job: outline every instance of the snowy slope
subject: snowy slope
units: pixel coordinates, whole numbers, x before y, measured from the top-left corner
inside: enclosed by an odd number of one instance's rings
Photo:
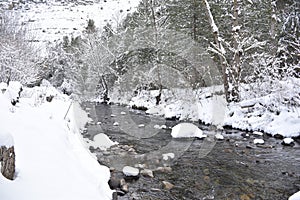
[[[88,119],[86,113],[81,110],[77,103],[73,103],[67,116],[66,114],[68,110],[71,100],[58,92],[52,87],[48,85],[31,89],[24,88],[24,90],[21,94],[20,103],[13,107],[10,102],[11,93],[16,93],[15,88],[8,87],[8,89],[3,95],[0,91],[0,120],[1,124],[0,131],[0,145],[14,145],[16,156],[16,171],[15,180],[11,181],[6,179],[0,173],[0,199],[7,200],[54,200],[64,200],[69,199],[76,200],[80,200],[84,199],[88,200],[111,199],[111,191],[107,183],[110,177],[109,168],[99,165],[95,158],[83,146],[79,128],[83,126]],[[45,97],[51,94],[55,97],[51,102],[45,101]]]
[[[21,27],[28,31],[27,39],[35,43],[44,50],[47,43],[52,43],[56,41],[61,40],[63,36],[75,37],[81,35],[87,26],[89,18],[95,21],[95,25],[101,32],[101,28],[109,22],[113,27],[117,27],[122,21],[128,13],[132,12],[140,2],[140,0],[112,0],[86,1],[75,1],[71,2],[63,1],[48,0],[43,3],[35,3],[29,2],[16,4],[14,9],[6,11],[11,18],[15,18],[17,21],[17,26]],[[8,8],[10,4],[3,7]]]

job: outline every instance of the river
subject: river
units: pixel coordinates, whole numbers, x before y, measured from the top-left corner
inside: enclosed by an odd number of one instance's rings
[[[195,139],[172,139],[170,129],[158,129],[153,126],[164,125],[171,127],[181,122],[174,120],[166,120],[160,117],[150,116],[141,111],[133,110],[122,106],[88,103],[83,106],[89,110],[90,116],[94,121],[87,126],[87,132],[83,133],[84,137],[91,139],[99,133],[103,132],[109,136],[111,140],[119,142],[119,146],[114,146],[106,151],[90,148],[92,152],[97,154],[98,162],[114,169],[114,173],[122,176],[121,170],[124,165],[134,166],[138,164],[154,171],[154,178],[142,176],[137,180],[128,182],[129,192],[123,196],[118,196],[118,199],[139,199],[143,200],[150,199],[156,200],[169,199],[195,199],[238,200],[261,199],[284,200],[294,193],[300,190],[300,147],[298,143],[294,146],[282,146],[281,141],[267,135],[259,136],[251,133],[238,130],[227,129],[220,131],[211,126],[195,123],[209,137],[203,140]],[[263,138],[266,144],[260,145],[252,144],[255,138]],[[166,181],[175,186],[171,189],[164,189],[162,181]],[[219,132],[225,136],[225,140],[215,140],[214,135]],[[157,167],[170,167],[171,171],[157,170]],[[172,155],[166,153],[174,153],[175,157],[171,159]],[[164,160],[162,154],[166,154]]]

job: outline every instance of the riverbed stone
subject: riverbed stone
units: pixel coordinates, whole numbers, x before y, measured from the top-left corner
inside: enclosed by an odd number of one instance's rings
[[[108,182],[110,189],[114,190],[115,189],[120,188],[120,180],[119,179],[115,177],[111,177],[109,181]]]
[[[153,171],[149,169],[145,169],[141,170],[140,174],[141,172],[141,176],[142,175],[146,177],[154,178]]]
[[[251,200],[250,196],[246,194],[242,194],[240,197],[240,200]]]
[[[167,181],[162,181],[163,185],[163,188],[167,190],[172,190],[170,189],[174,188],[174,185],[171,183]]]
[[[205,169],[204,168],[203,173],[208,176],[210,174],[209,169]]]
[[[171,173],[172,172],[172,168],[170,167],[158,167],[158,169],[157,167],[155,171],[165,173]]]
[[[151,188],[150,191],[155,192],[161,192],[161,189],[155,188]]]
[[[121,179],[120,182],[120,187],[123,192],[128,193],[129,191],[129,187],[125,180],[126,179]]]

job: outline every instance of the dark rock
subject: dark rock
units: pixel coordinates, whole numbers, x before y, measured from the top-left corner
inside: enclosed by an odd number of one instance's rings
[[[113,192],[112,196],[112,200],[118,200],[118,193],[117,192]]]
[[[8,148],[4,146],[0,147],[0,156],[1,168],[1,172],[3,176],[10,180],[13,180],[15,173],[15,156],[14,147],[10,147]]]
[[[14,107],[17,103],[17,101],[13,99],[12,101],[11,99],[11,103]]]
[[[148,108],[142,106],[138,106],[134,105],[133,104],[132,109],[144,111],[148,110]]]
[[[108,182],[108,183],[110,187],[110,189],[114,190],[115,189],[120,188],[120,180],[115,177],[111,177],[111,178]]]
[[[275,139],[279,139],[282,140],[284,137],[283,136],[279,134],[275,134],[274,137]]]
[[[118,190],[116,192],[118,196],[124,196],[126,193],[124,191]]]
[[[46,100],[47,102],[51,102],[53,100],[54,96],[52,95],[48,96],[47,95]]]
[[[125,176],[124,178],[126,182],[130,182],[137,181],[140,177],[140,175],[136,176]]]

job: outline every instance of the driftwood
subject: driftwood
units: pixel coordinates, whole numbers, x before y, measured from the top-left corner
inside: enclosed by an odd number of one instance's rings
[[[1,172],[3,176],[10,180],[12,180],[14,179],[15,171],[15,155],[14,148],[13,146],[8,148],[4,146],[3,146],[1,147],[0,148],[0,156],[1,168]]]

